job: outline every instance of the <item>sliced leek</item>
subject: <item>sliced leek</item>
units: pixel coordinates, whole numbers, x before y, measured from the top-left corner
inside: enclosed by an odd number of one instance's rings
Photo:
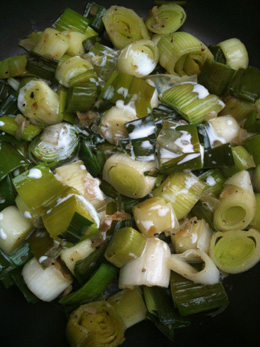
[[[117,69],[122,72],[128,73],[137,77],[142,77],[150,74],[155,68],[158,62],[159,58],[159,54],[158,49],[156,45],[153,41],[149,40],[139,40],[130,44],[123,49],[120,54],[117,61]]]
[[[170,249],[167,243],[158,239],[154,238],[148,238],[146,242],[145,249],[140,257],[127,263],[120,269],[119,280],[119,288],[132,288],[138,285],[155,286],[168,287],[170,278],[170,270],[167,265],[167,261],[170,256]]]
[[[189,33],[183,32],[170,33],[172,34],[162,36],[158,43],[159,53],[159,61],[162,67],[166,69],[168,73],[172,74],[183,75],[188,75],[199,74],[200,68],[204,63],[207,58],[213,60],[213,56],[212,54],[205,44],[204,44],[198,39]]]
[[[120,49],[124,48],[128,44],[135,41],[143,39],[149,39],[149,35],[146,27],[143,21],[133,10],[120,6],[111,6],[104,14],[102,19],[107,32],[115,48]]]
[[[155,6],[150,10],[148,15],[145,21],[148,30],[154,33],[162,35],[166,35],[176,31],[182,26],[186,19],[186,15],[185,11],[182,7],[177,4],[172,3],[166,4],[168,3],[164,3],[160,6]]]
[[[212,237],[210,247],[210,256],[218,268],[222,271],[228,273],[234,274],[243,272],[249,269],[255,265],[260,259],[260,235],[259,231],[252,229],[247,231],[234,229],[229,231],[222,232],[218,232]]]
[[[32,123],[47,125],[55,124],[61,121],[60,120],[58,115],[59,99],[58,94],[51,89],[46,82],[39,80],[31,80],[24,86],[19,90],[18,99],[18,107],[25,117],[29,118]]]
[[[221,42],[217,44],[221,49],[226,59],[226,64],[235,70],[237,70],[240,68],[247,68],[248,66],[248,60],[249,62],[247,50],[245,46],[239,39],[235,38],[231,38]]]
[[[103,178],[109,183],[120,193],[128,197],[141,198],[145,196],[150,193],[153,188],[156,178],[154,177],[145,176],[144,172],[148,171],[153,168],[155,168],[155,162],[146,162],[136,161],[132,159],[127,155],[117,153],[119,154],[114,154],[110,157],[109,157],[104,166],[103,173]]]
[[[179,254],[172,254],[168,260],[168,265],[170,269],[176,272],[186,278],[196,283],[206,284],[211,285],[218,283],[220,279],[220,275],[219,271],[214,263],[210,257],[204,252],[200,250],[191,249]],[[204,262],[204,267],[199,271],[189,263],[196,263]]]
[[[22,275],[26,284],[31,291],[41,300],[49,302],[53,300],[59,296],[64,290],[70,286],[72,282],[72,278],[68,275],[64,275],[58,265],[52,265],[44,269],[42,267],[36,259],[37,258],[33,258],[24,266],[22,271]]]
[[[216,209],[214,213],[214,224],[217,230],[225,231],[239,229],[243,229],[247,227],[250,223],[255,215],[256,209],[256,202],[252,187],[252,185],[248,171],[243,170],[234,175],[228,179],[225,183],[224,188],[220,195],[220,202]]]
[[[124,340],[124,335],[125,327],[123,322],[113,306],[109,303],[105,301],[96,301],[81,306],[71,313],[66,329],[66,336],[71,346],[75,346],[82,347],[86,346],[93,347],[97,346],[102,347],[114,347],[120,345]]]

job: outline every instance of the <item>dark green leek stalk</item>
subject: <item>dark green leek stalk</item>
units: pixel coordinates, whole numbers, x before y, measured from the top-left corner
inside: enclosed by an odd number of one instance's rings
[[[222,116],[229,115],[233,117],[239,122],[243,120],[243,119],[247,119],[249,116],[253,111],[257,111],[257,109],[256,105],[250,102],[242,100],[240,100],[230,95],[229,95],[223,99],[225,105],[224,109],[220,112],[218,116]]]
[[[213,194],[217,196],[219,195],[222,190],[224,182],[225,182],[225,178],[219,169],[215,168],[216,169],[209,169],[199,176],[199,179],[205,183],[206,185],[205,189],[203,191],[204,194]]]
[[[260,144],[260,134],[256,134],[258,135],[254,135],[247,138],[244,143],[244,146],[250,154],[252,154],[255,165],[259,165],[260,163],[260,150],[259,152]]]
[[[10,175],[8,175],[1,181],[0,182],[0,211],[7,207],[11,205],[15,205],[16,192],[12,183],[12,181]]]
[[[51,204],[55,203],[62,193],[64,193],[68,188],[55,178],[54,174],[48,169],[45,165],[41,164],[17,176],[13,179],[13,183],[16,190],[21,198],[28,206],[34,212],[38,215],[43,214],[46,209],[48,209]]]
[[[90,141],[86,140],[83,139],[81,142],[79,152],[79,157],[84,163],[88,172],[94,177],[96,177],[100,174],[102,170],[102,166],[98,156],[96,152],[95,147]]]
[[[35,137],[42,131],[42,128],[36,125],[32,124],[24,119],[24,121],[19,124],[17,120],[17,118],[10,116],[2,116],[0,120],[0,130],[4,131],[6,133],[21,139],[22,140],[30,142]],[[21,129],[20,131],[20,126],[18,125],[21,125]]]
[[[164,288],[156,287],[144,287],[143,289],[145,302],[147,307],[148,311],[147,317],[155,324],[160,331],[172,341],[174,337],[174,329],[182,327],[189,325],[189,320],[180,316],[176,309],[175,309],[171,298],[167,292]]]
[[[260,193],[256,193],[255,195],[256,201],[256,211],[255,215],[250,224],[250,227],[256,229],[256,230],[260,230]]]
[[[235,72],[235,70],[224,64],[223,64],[207,59],[201,69],[201,72],[198,77],[198,82],[206,87],[211,94],[216,94],[214,95],[222,96],[226,90],[227,86]]]
[[[212,230],[216,230],[215,229],[213,221],[213,213],[214,211],[210,208],[209,204],[200,200],[199,200],[190,211],[190,216],[192,217],[196,217],[199,219],[204,219],[207,224],[209,225]]]
[[[229,177],[240,171],[245,170],[252,168],[256,166],[254,162],[253,157],[243,146],[236,146],[231,148],[234,161],[234,165],[233,165],[226,167],[221,168],[221,170],[224,175],[224,176]]]
[[[15,284],[19,289],[28,303],[35,303],[39,301],[39,298],[34,295],[29,289],[26,284],[22,276],[21,272],[21,268],[15,268],[10,274],[12,279]]]
[[[141,256],[146,243],[146,241],[144,237],[141,233],[134,229],[130,227],[126,227],[118,230],[114,234],[108,245],[108,246],[105,252],[105,257],[109,262],[118,267],[121,267],[128,262],[137,258]]]
[[[228,89],[230,94],[242,100],[248,101],[254,103],[260,96],[260,70],[257,68],[249,66],[247,69],[240,68],[233,76],[230,82]]]
[[[99,5],[94,2],[92,3],[87,3],[83,15],[85,17],[89,20],[89,24],[93,29],[99,33],[103,32],[104,28],[104,25],[102,21],[102,18],[106,10],[103,6]]]
[[[170,122],[164,121],[163,127],[158,136],[157,141],[157,146],[159,165],[159,171],[164,174],[169,174],[175,171],[181,171],[179,170],[189,169],[194,170],[203,168],[203,157],[201,153],[201,148],[196,127],[194,124],[175,126]]]
[[[94,81],[90,81],[89,79],[89,81],[75,85],[69,88],[68,94],[67,97],[67,101],[66,112],[78,112],[76,111],[82,112],[90,110],[93,106],[96,100],[97,90],[96,82]]]
[[[181,315],[186,316],[197,313],[214,309],[227,306],[229,302],[228,303],[228,298],[224,288],[221,282],[213,285],[196,284],[191,281],[172,271],[171,276],[171,289],[173,300]]]
[[[221,48],[222,47],[209,45],[208,47],[211,52],[212,53],[214,57],[214,61],[218,62],[216,63],[226,64],[226,59],[224,54]]]
[[[4,60],[0,62],[0,78],[3,79],[20,76],[26,74],[26,67],[27,59],[26,55],[21,55],[19,56],[11,57]]]
[[[55,77],[55,73],[58,65],[58,61],[54,59],[48,58],[31,51],[28,56],[27,61],[26,68],[28,72],[41,78],[46,80],[53,81]]]
[[[54,23],[54,27],[59,31],[64,31],[71,30],[80,32],[84,34],[85,34],[87,28],[89,23],[89,19],[85,18],[85,17],[69,8],[67,8],[58,20]]]
[[[59,118],[60,120],[65,121],[71,124],[75,124],[76,120],[76,116],[75,113],[70,113],[65,111],[66,107],[67,97],[68,91],[64,89],[61,89],[57,92],[59,96],[59,112],[58,110]]]
[[[0,105],[0,116],[12,114],[17,114],[18,112],[17,102],[17,98],[14,92],[11,90],[10,92],[2,102]]]
[[[77,305],[89,302],[98,299],[103,292],[106,288],[112,281],[116,275],[118,270],[114,266],[102,263],[99,268],[91,278],[90,278],[86,284],[82,286],[79,290],[68,295],[62,298],[59,302],[63,305]]]
[[[106,244],[98,248],[88,256],[88,257],[81,260],[77,261],[74,268],[74,272],[75,276],[80,284],[84,284],[99,267],[100,267],[101,263],[105,261],[104,255],[106,248]]]
[[[66,231],[58,236],[60,237],[60,238],[72,243],[75,244],[81,241],[85,233],[87,232],[87,237],[89,237],[96,233],[99,230],[95,229],[91,230],[90,226],[94,223],[93,222],[76,212],[75,212],[69,225]]]
[[[234,161],[232,151],[231,145],[228,143],[206,150],[204,153],[204,169],[215,168],[234,165]]]
[[[152,115],[148,115],[148,116],[126,123],[125,126],[130,140],[126,147],[130,145],[131,147],[131,154],[134,154],[136,160],[145,161],[150,161],[155,160],[155,153],[156,133],[157,129]]]
[[[245,123],[244,126],[244,130],[245,128],[248,132],[255,133],[255,132],[258,133],[260,132],[260,110],[254,110],[256,111],[252,111],[247,118]]]
[[[30,247],[31,251],[36,259],[39,261],[41,257],[40,262],[42,266],[49,266],[59,255],[61,251],[61,247],[59,243],[56,242],[51,238],[46,230],[37,230],[31,234],[28,240]]]
[[[147,116],[151,109],[150,104],[155,88],[150,85],[144,80],[136,77],[132,75],[116,71],[114,71],[109,78],[106,83],[104,88],[101,93],[99,97],[101,99],[110,100],[113,104],[120,100],[125,104],[133,103],[136,110],[137,116],[141,118]]]
[[[12,172],[16,169],[20,167],[24,167],[28,166],[29,163],[25,157],[14,147],[10,144],[6,142],[0,142],[0,181],[10,173]]]

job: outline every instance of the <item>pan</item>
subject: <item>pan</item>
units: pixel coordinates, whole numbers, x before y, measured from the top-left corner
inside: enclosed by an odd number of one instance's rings
[[[260,263],[247,272],[237,275],[229,275],[223,283],[228,295],[230,303],[225,311],[213,317],[205,313],[194,316],[189,327],[179,329],[175,331],[175,339],[174,344],[165,337],[147,320],[127,330],[125,335],[126,339],[122,346],[127,347],[155,347],[159,346],[168,347],[172,346],[183,347],[192,345],[201,347],[230,346],[250,346],[255,345],[259,339],[260,285]],[[250,65],[260,68],[260,47],[259,43],[260,29],[260,23],[259,19],[260,7],[258,0],[244,1],[213,1],[193,0],[186,3],[187,20],[181,29],[194,35],[206,44],[215,44],[223,40],[233,37],[239,38],[248,48]],[[7,291],[0,285],[0,346],[5,347],[23,346],[28,347],[68,347],[65,335],[66,318],[60,306],[56,303],[39,302],[35,304],[27,304],[22,295],[15,287]],[[65,9],[69,7],[81,13],[85,6],[86,2],[81,0],[47,0],[41,1],[29,0],[23,1],[1,1],[0,10],[0,60],[23,52],[18,46],[18,41],[33,31],[39,31],[51,25]],[[107,8],[112,5],[120,5],[134,9],[140,16],[144,17],[148,10],[153,5],[153,1],[147,0],[131,0],[120,1],[100,0],[96,2]]]

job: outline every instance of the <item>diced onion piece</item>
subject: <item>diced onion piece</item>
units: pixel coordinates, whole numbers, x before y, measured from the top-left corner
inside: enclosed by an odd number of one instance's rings
[[[0,212],[0,247],[5,253],[9,254],[16,250],[22,243],[28,234],[32,231],[33,227],[32,222],[28,219],[20,212],[16,206],[9,206]]]
[[[37,123],[47,125],[55,124],[61,121],[58,114],[59,103],[59,99],[58,94],[51,89],[46,82],[39,80],[31,80],[22,87],[19,91],[17,104],[19,109],[25,117],[29,118],[32,123],[37,124]]]
[[[252,229],[248,231],[240,230],[233,230],[222,232],[218,232],[214,234],[211,240],[210,249],[210,256],[216,265],[221,271],[232,274],[240,273],[246,271],[255,265],[260,259],[260,235],[259,231]]]
[[[106,31],[110,38],[115,48],[119,49],[123,48],[131,42],[143,39],[149,39],[149,34],[145,25],[143,21],[133,10],[120,6],[111,6],[104,14],[102,19],[106,29]]]
[[[92,247],[92,243],[90,239],[86,239],[72,247],[68,248],[62,250],[61,254],[61,258],[64,262],[70,271],[74,274],[74,268],[77,261],[85,258],[93,252],[96,250]]]
[[[239,39],[235,38],[231,38],[231,39],[226,40],[219,43],[218,44],[220,47],[225,56],[227,65],[236,70],[240,68],[247,68],[248,66],[249,60],[247,50],[245,46]]]
[[[153,41],[149,40],[140,40],[132,43],[125,47],[121,52],[118,58],[117,63],[117,69],[122,72],[128,73],[137,77],[142,77],[150,74],[155,68],[158,62],[159,57],[159,53],[158,49],[156,45]]]
[[[154,185],[156,178],[154,177],[145,176],[144,172],[149,170],[155,167],[155,162],[148,162],[136,161],[127,155],[123,154],[115,154],[109,157],[104,166],[103,173],[103,178],[108,182],[120,193],[128,197],[141,198],[145,196],[150,193]]]
[[[61,271],[54,265],[52,265],[43,270],[42,266],[38,262],[36,258],[33,258],[24,266],[22,271],[22,275],[26,284],[33,294],[34,293],[41,300],[49,302],[53,300],[59,296],[63,291],[71,285],[72,281],[71,279],[65,277]]]
[[[126,264],[120,269],[119,282],[119,288],[132,288],[137,285],[155,286],[168,287],[169,283],[170,275],[170,270],[167,265],[167,260],[170,256],[171,252],[169,247],[167,243],[158,239],[154,238],[147,238],[146,245],[144,251],[140,257]]]
[[[219,271],[214,263],[208,255],[204,252],[200,250],[191,249],[179,254],[172,254],[168,260],[168,265],[170,269],[178,273],[184,277],[196,283],[200,283],[204,284],[209,285],[215,284],[219,282],[220,276]],[[188,263],[200,262],[204,262],[204,267],[200,272]]]

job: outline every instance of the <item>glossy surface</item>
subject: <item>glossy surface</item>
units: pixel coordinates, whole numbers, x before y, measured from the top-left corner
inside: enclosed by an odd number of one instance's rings
[[[159,346],[168,347],[184,347],[192,345],[204,347],[227,346],[256,346],[259,339],[260,285],[260,263],[251,270],[243,274],[230,276],[223,281],[230,300],[230,305],[223,313],[213,318],[205,314],[194,317],[191,325],[187,328],[176,330],[174,344],[165,338],[148,320],[126,331],[126,342],[121,346],[128,347],[155,347]],[[250,59],[250,65],[260,67],[260,48],[259,44],[260,26],[259,16],[260,8],[258,0],[253,1],[210,1],[188,0],[185,8],[187,12],[187,20],[181,30],[192,33],[207,44],[215,44],[227,38],[236,37],[246,44]],[[29,347],[68,347],[65,337],[66,318],[60,307],[55,303],[50,304],[41,302],[34,305],[28,305],[17,289],[6,290],[0,287],[0,345],[4,347],[24,346]],[[17,46],[18,41],[33,31],[42,30],[53,23],[67,6],[82,13],[86,2],[81,0],[69,0],[19,1],[2,1],[0,5],[0,59],[23,52]],[[101,0],[97,3],[104,4],[108,7],[115,4],[133,8],[143,17],[152,5],[152,1],[127,0],[123,1]]]

